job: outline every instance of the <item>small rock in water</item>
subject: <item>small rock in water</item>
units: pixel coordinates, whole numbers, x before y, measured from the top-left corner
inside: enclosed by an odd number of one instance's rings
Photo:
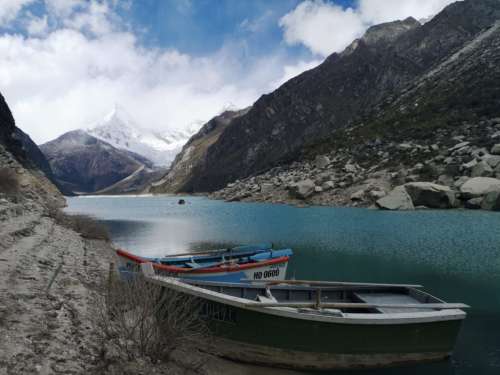
[[[184,199],[179,199],[178,204],[180,205],[184,205],[186,203]]]

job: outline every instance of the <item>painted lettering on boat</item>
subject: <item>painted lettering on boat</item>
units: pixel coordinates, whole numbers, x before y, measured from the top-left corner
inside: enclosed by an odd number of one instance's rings
[[[265,279],[269,278],[278,277],[280,273],[280,271],[277,267],[276,269],[272,269],[268,270],[261,272],[263,271],[254,272],[253,275],[253,279],[256,280]]]
[[[236,323],[236,313],[235,309],[230,306],[212,302],[207,302],[202,305],[202,308],[200,314],[202,318],[221,321],[225,322]]]
[[[259,280],[273,278],[279,277],[279,276],[281,272],[281,268],[285,268],[287,264],[285,264],[279,263],[281,264],[276,264],[270,265],[268,270],[262,271],[257,271],[253,272],[253,279],[255,280]]]

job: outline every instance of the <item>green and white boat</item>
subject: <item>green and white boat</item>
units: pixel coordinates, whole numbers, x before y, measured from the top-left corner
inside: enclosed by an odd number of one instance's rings
[[[215,338],[213,347],[204,349],[221,356],[240,361],[295,369],[320,370],[380,367],[443,360],[451,355],[463,320],[467,315],[462,309],[469,306],[457,303],[449,304],[420,290],[420,285],[379,284],[301,281],[275,281],[247,284],[184,280],[156,275],[150,263],[142,264],[143,273],[147,280],[160,286],[203,299],[203,316],[208,319]]]

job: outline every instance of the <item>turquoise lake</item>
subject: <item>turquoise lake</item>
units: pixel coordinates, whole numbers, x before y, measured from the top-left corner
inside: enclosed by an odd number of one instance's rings
[[[291,247],[294,251],[287,275],[299,279],[421,284],[427,291],[449,302],[463,302],[472,306],[462,328],[453,358],[447,362],[409,367],[378,370],[355,371],[360,374],[445,374],[500,374],[500,212],[425,210],[410,212],[390,212],[364,209],[315,207],[299,208],[283,205],[243,203],[227,203],[199,197],[155,197],[94,197],[68,198],[68,212],[92,215],[108,226],[113,240],[117,245],[140,255],[157,256],[190,250],[213,248],[234,244],[272,242],[278,247]],[[179,198],[187,200],[187,205],[177,205]]]

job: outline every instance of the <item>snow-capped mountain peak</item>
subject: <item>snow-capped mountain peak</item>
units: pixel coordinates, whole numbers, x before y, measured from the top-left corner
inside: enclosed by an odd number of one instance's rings
[[[115,147],[137,153],[149,159],[155,164],[159,166],[169,166],[182,147],[187,141],[198,129],[191,127],[184,130],[155,131],[140,127],[129,113],[121,105],[115,105],[112,111],[103,118],[104,119],[86,131],[91,135],[104,141],[109,143]]]

